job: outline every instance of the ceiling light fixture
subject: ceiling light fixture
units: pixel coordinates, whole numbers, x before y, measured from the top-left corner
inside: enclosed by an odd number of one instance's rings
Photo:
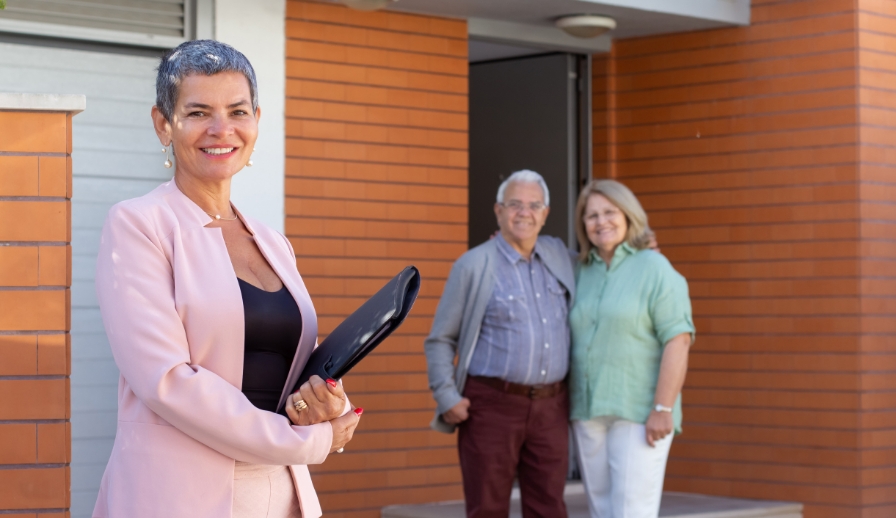
[[[580,38],[594,38],[608,31],[616,28],[616,21],[610,17],[595,15],[575,15],[571,16],[565,16],[556,20],[555,25],[572,36]]]
[[[353,9],[364,11],[373,11],[382,9],[398,0],[341,0],[345,5]]]

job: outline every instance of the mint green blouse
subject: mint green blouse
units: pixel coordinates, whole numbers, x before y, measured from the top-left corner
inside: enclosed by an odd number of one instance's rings
[[[577,294],[569,316],[572,340],[570,374],[571,420],[585,420],[601,416],[615,416],[632,422],[645,423],[654,405],[654,398],[664,346],[669,340],[682,333],[695,334],[687,283],[663,255],[651,250],[637,250],[625,243],[616,248],[609,271],[595,249],[590,252],[588,264],[578,264],[576,271]],[[673,407],[673,417],[676,434],[681,432],[681,399],[680,394]]]

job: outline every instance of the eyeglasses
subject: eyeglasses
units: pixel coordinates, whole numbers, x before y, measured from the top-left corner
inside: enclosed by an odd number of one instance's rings
[[[545,204],[542,202],[531,202],[527,204],[522,202],[518,200],[512,200],[505,203],[501,203],[502,206],[514,212],[519,212],[526,208],[527,208],[533,212],[538,212],[545,208]]]

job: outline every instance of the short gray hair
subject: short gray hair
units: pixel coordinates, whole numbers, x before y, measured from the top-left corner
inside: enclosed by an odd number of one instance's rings
[[[539,173],[531,170],[521,170],[513,173],[500,184],[496,198],[497,203],[503,203],[506,189],[509,184],[514,183],[537,183],[542,189],[544,196],[544,202],[545,206],[550,206],[549,191],[545,181]]]
[[[156,91],[156,105],[166,119],[170,122],[177,100],[180,83],[187,76],[197,74],[209,76],[229,71],[242,73],[248,80],[250,91],[253,114],[258,106],[257,82],[254,70],[248,59],[240,52],[229,45],[213,40],[192,40],[181,44],[164,55],[157,70]]]

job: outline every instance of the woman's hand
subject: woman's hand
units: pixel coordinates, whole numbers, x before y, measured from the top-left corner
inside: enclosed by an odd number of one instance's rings
[[[286,404],[287,415],[293,424],[301,426],[307,426],[333,420],[339,417],[345,409],[346,398],[341,381],[337,382],[331,379],[324,381],[318,375],[314,375],[300,387],[299,391],[288,397]],[[299,411],[294,404],[299,401],[303,401],[308,406]]]
[[[657,238],[655,233],[651,230],[649,233],[649,237],[648,248],[657,252],[661,253],[661,250],[658,244]]]
[[[649,446],[654,447],[656,442],[662,439],[673,432],[673,420],[671,412],[660,412],[653,410],[650,414],[646,423],[646,439]]]
[[[330,421],[333,433],[333,438],[330,453],[340,450],[351,440],[354,432],[360,421],[360,417],[363,412],[363,408],[354,408],[353,411],[349,412],[342,416]]]
[[[692,340],[691,333],[682,333],[672,338],[665,344],[661,362],[654,402],[668,407],[673,405],[680,393],[686,376],[689,350]],[[646,441],[652,448],[655,442],[672,433],[674,426],[671,412],[659,412],[652,410],[646,423]]]

